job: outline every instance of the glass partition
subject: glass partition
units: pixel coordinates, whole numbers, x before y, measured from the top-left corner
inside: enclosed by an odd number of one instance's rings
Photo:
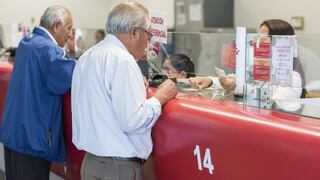
[[[298,48],[298,56],[302,66],[303,73],[304,73],[306,94],[306,99],[301,100],[302,110],[301,114],[308,116],[316,117],[320,118],[320,113],[319,109],[320,105],[320,77],[319,73],[320,67],[320,35],[303,35],[297,36]]]
[[[246,80],[243,99],[236,99],[245,105],[252,106],[308,116],[320,118],[320,114],[316,109],[320,107],[320,82],[320,76],[316,74],[320,66],[320,62],[319,58],[320,52],[320,36],[267,36],[263,37],[257,34],[247,34],[246,47]],[[168,33],[168,44],[163,44],[151,43],[147,56],[149,67],[149,78],[151,79],[158,75],[162,75],[167,68],[163,66],[165,61],[170,55],[179,54],[184,54],[190,57],[194,65],[194,76],[207,76],[216,77],[220,75],[216,67],[225,71],[227,77],[234,73],[236,51],[234,42],[235,38],[234,34],[193,33]],[[184,84],[187,81],[177,78],[179,90],[184,93],[191,93],[197,95],[201,95],[212,99],[227,100],[233,100],[233,93],[224,89],[210,88],[202,90],[198,90]]]
[[[256,34],[247,34],[246,43],[246,68],[245,72],[246,80],[243,98],[236,98],[237,101],[246,105],[303,115],[320,118],[320,111],[316,111],[320,106],[320,76],[317,74],[320,69],[320,35],[301,35],[292,37],[288,36],[269,36],[263,37]],[[192,71],[186,70],[187,77],[178,77],[174,79],[178,83],[179,91],[184,93],[198,95],[217,100],[234,100],[233,91],[228,91],[223,88],[211,87],[201,90],[195,89],[188,84],[188,78],[193,76],[216,77],[224,76],[228,78],[235,78],[235,63],[237,50],[235,47],[236,34],[204,33],[186,33],[172,32],[168,34],[168,43],[166,44],[151,42],[144,57],[137,57],[138,63],[144,73],[150,80],[150,82],[161,82],[167,72],[176,73],[164,66],[165,61],[171,56],[177,54],[184,54],[190,58],[194,67]],[[73,36],[67,44],[67,48],[70,56],[77,58],[86,50],[93,46],[99,41],[95,38],[99,29],[92,29],[78,28],[74,30]],[[301,84],[296,82],[301,78]],[[306,98],[300,98],[299,94],[305,97]],[[1,56],[6,56],[2,51]]]
[[[320,35],[308,36],[272,36],[262,37],[257,34],[248,34],[246,45],[246,77],[245,100],[243,104],[264,108],[296,114],[320,118],[320,114],[317,110],[320,106],[320,98],[319,94],[320,88],[320,76],[316,74],[320,66],[319,52],[320,46],[319,39]]]
[[[168,67],[166,67],[165,62],[167,58],[180,54],[188,56],[191,60],[194,66],[194,71],[185,73],[192,75],[187,77],[199,76],[208,76],[217,77],[217,68],[223,70],[227,74],[234,74],[236,50],[234,42],[235,38],[235,34],[224,34],[202,33],[180,33],[168,33],[168,44],[160,44],[151,42],[148,53],[147,58],[149,66],[149,78],[153,78],[164,74],[170,77],[176,78],[180,92],[189,93],[198,95],[202,95],[209,98],[215,98],[230,99],[232,96],[232,92],[227,92],[223,89],[217,89],[209,88],[201,90],[195,89],[190,86],[186,85],[189,82],[184,78],[188,78],[179,76],[173,71],[185,71],[181,66],[182,61],[177,64],[179,56],[175,58],[175,66],[174,70],[168,74]]]
[[[262,36],[259,34],[248,34],[246,40],[246,74],[246,83],[244,95],[247,104],[263,108],[271,109],[274,104],[274,100],[293,99],[300,98],[302,86],[301,79],[302,72],[301,71],[301,65],[296,63],[300,63],[297,57],[297,45],[295,37],[291,36]],[[296,106],[294,107],[286,106],[281,108],[292,111],[295,111],[300,108]],[[299,68],[297,73],[297,67]]]
[[[168,44],[160,44],[160,49],[156,56],[152,55],[154,49],[150,49],[148,53],[148,62],[150,62],[154,65],[161,69],[164,61],[168,56],[175,54],[184,54],[190,57],[194,65],[195,69],[195,74],[199,75],[208,76],[215,76],[216,74],[215,67],[223,68],[227,73],[233,73],[235,64],[235,46],[234,41],[236,36],[232,34],[220,34],[198,33],[168,33]],[[233,61],[228,64],[227,60]]]

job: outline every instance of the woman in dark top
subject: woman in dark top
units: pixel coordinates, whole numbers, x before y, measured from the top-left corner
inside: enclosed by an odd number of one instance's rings
[[[261,23],[259,32],[260,34],[275,35],[295,35],[295,32],[292,26],[287,22],[283,20],[279,19],[269,19],[271,20],[266,20]],[[302,89],[301,98],[304,98],[306,94],[305,83],[305,79],[304,74],[301,63],[299,57],[294,57],[293,68],[294,71],[300,74],[302,82]]]

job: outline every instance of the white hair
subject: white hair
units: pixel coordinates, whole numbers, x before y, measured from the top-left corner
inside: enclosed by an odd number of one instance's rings
[[[106,25],[106,29],[107,33],[113,34],[120,33],[128,33],[133,27],[142,28],[146,30],[150,27],[150,22],[149,13],[147,9],[142,5],[136,2],[123,2],[116,6],[109,14],[108,19]]]
[[[65,25],[67,20],[68,16],[71,16],[71,14],[69,10],[62,6],[56,5],[54,6],[48,7],[45,11],[40,20],[40,26],[47,28],[48,28],[52,27],[55,23],[60,22],[64,25]]]

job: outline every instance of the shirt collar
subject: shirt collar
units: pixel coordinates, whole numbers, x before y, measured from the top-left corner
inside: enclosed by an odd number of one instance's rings
[[[126,48],[122,42],[114,35],[110,34],[107,34],[107,35],[103,41],[107,42],[111,42],[115,44],[122,49],[126,50],[128,52],[127,48]]]
[[[46,28],[39,26],[38,28],[44,31],[52,40],[57,46],[58,44],[57,42],[52,35]]]

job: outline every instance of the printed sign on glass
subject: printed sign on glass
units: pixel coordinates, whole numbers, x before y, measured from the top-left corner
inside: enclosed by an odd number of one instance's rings
[[[154,41],[166,44],[167,42],[167,15],[165,12],[155,11],[150,11],[151,28],[151,32],[153,35],[152,41]]]
[[[270,80],[270,73],[271,67],[270,69],[271,62],[270,64],[271,58],[271,38],[269,37],[257,37],[259,38],[254,38],[253,43],[254,48],[253,57],[253,80],[269,82]]]
[[[236,46],[233,44],[222,44],[221,51],[221,63],[224,68],[226,68],[235,69],[236,53]]]

